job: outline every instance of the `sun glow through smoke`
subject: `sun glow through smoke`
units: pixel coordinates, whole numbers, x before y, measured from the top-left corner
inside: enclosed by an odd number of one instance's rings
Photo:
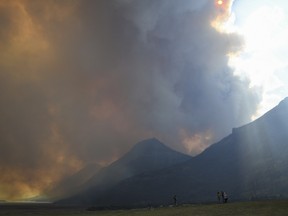
[[[250,82],[250,88],[258,88],[262,99],[255,114],[250,118],[253,120],[259,117],[279,103],[284,98],[288,95],[288,76],[286,72],[288,65],[287,61],[288,53],[288,16],[286,15],[288,11],[288,4],[284,1],[270,3],[258,1],[253,2],[253,9],[249,0],[238,2],[234,5],[221,0],[216,2],[216,7],[219,8],[220,14],[212,23],[213,27],[222,32],[229,33],[234,32],[243,36],[245,44],[242,51],[237,53],[228,53],[229,64],[234,70],[234,74],[242,79],[248,79]]]
[[[211,25],[216,29],[221,32],[227,32],[227,28],[225,27],[231,16],[231,10],[232,2],[234,1],[227,1],[217,0],[219,1],[215,1],[215,6],[217,13],[216,19],[212,20]]]
[[[221,0],[217,1],[218,6],[219,5],[222,5],[224,3],[222,2],[224,1]]]
[[[287,59],[288,53],[288,44],[287,40],[288,36],[288,18],[287,16],[288,6],[287,2],[283,1],[274,2],[270,4],[259,1],[254,2],[255,6],[249,13],[241,16],[241,11],[247,9],[246,7],[249,7],[249,2],[242,1],[234,8],[238,21],[234,27],[240,34],[244,36],[245,42],[244,50],[238,55],[231,56],[229,64],[235,69],[235,75],[242,77],[247,77],[250,81],[250,87],[256,87],[262,90],[262,101],[257,111],[253,117],[252,115],[252,120],[260,116],[279,103],[279,101],[286,97],[288,93],[288,76],[286,71],[288,67]]]

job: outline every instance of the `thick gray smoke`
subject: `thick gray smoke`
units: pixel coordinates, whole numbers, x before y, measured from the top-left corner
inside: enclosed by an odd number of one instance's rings
[[[249,122],[259,100],[256,90],[248,87],[249,83],[234,76],[232,69],[227,66],[228,58],[226,54],[239,51],[242,45],[242,40],[238,35],[221,33],[211,26],[211,22],[223,12],[215,7],[214,1],[174,0],[138,0],[32,1],[5,1],[0,1],[0,86],[1,90],[0,99],[0,165],[2,188],[2,197],[36,194],[44,188],[89,162],[108,162],[120,156],[139,140],[151,137],[157,137],[171,147],[186,153],[195,154],[231,132],[232,128]]]

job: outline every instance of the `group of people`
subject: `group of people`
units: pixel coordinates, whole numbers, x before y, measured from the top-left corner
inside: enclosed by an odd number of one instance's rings
[[[223,203],[227,203],[228,201],[228,196],[226,192],[222,191],[218,191],[217,194],[218,202],[221,203],[221,202]],[[173,197],[174,205],[175,206],[177,206],[177,198],[176,193]]]
[[[226,192],[222,191],[220,192],[219,190],[217,193],[218,202],[220,203],[222,200],[223,203],[227,203],[228,201],[228,196]]]

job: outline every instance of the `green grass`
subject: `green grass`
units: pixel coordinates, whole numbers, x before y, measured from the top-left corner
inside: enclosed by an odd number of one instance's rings
[[[37,207],[21,205],[22,206],[11,206],[8,208],[4,206],[0,206],[0,215],[14,216],[25,215],[32,215],[46,216],[50,215],[57,216],[126,216],[283,216],[288,216],[288,201],[263,201],[259,202],[245,202],[222,204],[189,205],[187,205],[176,207],[168,207],[149,209],[116,210],[114,211],[88,211],[84,209],[78,208],[56,208],[52,206],[47,206],[43,207],[39,206]]]

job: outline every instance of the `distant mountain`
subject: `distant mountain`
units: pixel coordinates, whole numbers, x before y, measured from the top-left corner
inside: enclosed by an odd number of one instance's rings
[[[185,162],[152,172],[143,173],[124,180],[118,184],[103,193],[99,196],[95,195],[93,198],[93,205],[98,206],[143,206],[153,204],[167,204],[172,203],[172,196],[176,194],[180,202],[205,202],[216,201],[216,193],[221,190],[226,191],[232,200],[243,199],[288,198],[288,97],[276,107],[255,121],[239,128],[233,129],[232,134],[207,149],[199,155]]]
[[[47,191],[46,190],[45,194],[49,199],[50,200],[57,200],[61,198],[68,197],[80,192],[80,191],[84,189],[82,188],[84,183],[86,182],[93,176],[100,171],[102,167],[98,164],[94,163],[90,163],[80,170],[72,175],[65,178],[55,186]]]
[[[154,139],[148,139],[138,143],[127,153],[121,158],[102,170],[96,174],[86,182],[83,186],[86,190],[78,194],[67,199],[58,201],[58,203],[78,204],[79,203],[93,203],[93,201],[107,190],[121,181],[130,177],[143,173],[159,170],[177,164],[190,160],[192,157],[173,150],[169,148],[162,143],[158,139],[152,138]]]

